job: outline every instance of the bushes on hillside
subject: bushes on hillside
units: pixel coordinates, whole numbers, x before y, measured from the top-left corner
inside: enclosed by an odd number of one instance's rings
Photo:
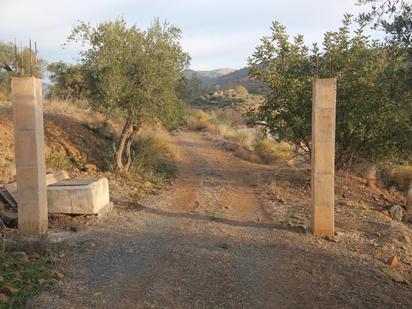
[[[205,131],[212,138],[221,141],[225,141],[225,148],[233,152],[236,156],[249,161],[267,164],[282,164],[287,162],[293,155],[294,150],[290,144],[283,142],[279,143],[265,136],[259,129],[253,128],[245,128],[245,119],[239,111],[230,109],[213,111],[209,114],[203,111],[197,110],[193,110],[189,111],[189,116],[187,120],[188,129]]]
[[[286,143],[276,143],[272,142],[266,138],[262,138],[264,139],[259,140],[254,147],[256,153],[261,162],[267,164],[280,163],[284,163],[291,158],[292,150],[291,146]]]

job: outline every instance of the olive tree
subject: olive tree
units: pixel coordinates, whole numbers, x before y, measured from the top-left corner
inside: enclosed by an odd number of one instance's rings
[[[123,19],[112,21],[104,22],[94,27],[83,21],[74,28],[68,40],[81,42],[85,48],[81,51],[81,62],[88,95],[92,106],[108,115],[116,109],[125,115],[125,122],[116,148],[115,159],[117,166],[120,170],[128,170],[131,164],[131,149],[133,138],[144,122],[160,122],[168,126],[173,126],[181,114],[183,104],[176,94],[178,82],[189,63],[190,58],[182,49],[180,43],[181,33],[180,29],[156,18],[147,30],[143,31],[135,26],[127,26]]]
[[[53,98],[68,99],[80,99],[85,96],[85,83],[84,78],[82,72],[82,68],[80,64],[70,64],[60,61],[49,64],[47,67],[48,72],[50,73],[49,78],[52,83],[48,92],[48,96]]]
[[[304,152],[311,154],[311,124],[312,80],[314,76],[337,77],[336,145],[336,164],[338,168],[343,167],[354,158],[365,158],[373,160],[407,158],[412,152],[410,137],[412,133],[412,110],[411,91],[404,91],[405,79],[408,79],[403,55],[396,50],[396,46],[386,47],[377,41],[372,40],[364,34],[365,24],[361,24],[352,36],[349,30],[352,20],[351,15],[346,15],[339,31],[325,33],[322,51],[316,44],[310,49],[304,43],[303,37],[299,35],[291,40],[284,26],[277,22],[273,23],[271,36],[262,38],[261,43],[249,60],[251,68],[251,77],[265,82],[270,90],[263,104],[251,114],[261,124],[263,123],[275,138],[293,143]]]

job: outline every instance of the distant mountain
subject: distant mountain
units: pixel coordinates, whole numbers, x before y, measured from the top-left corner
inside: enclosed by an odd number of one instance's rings
[[[254,80],[249,79],[249,68],[246,67],[238,70],[228,68],[224,68],[210,71],[203,71],[187,70],[185,74],[188,77],[194,74],[202,83],[203,87],[208,88],[212,90],[223,90],[232,88],[238,85],[243,85],[251,93],[257,94],[261,94],[265,92],[266,88],[262,82]]]
[[[209,71],[198,71],[192,70],[190,69],[186,70],[185,75],[189,77],[194,74],[198,79],[205,83],[207,83],[212,79],[228,74],[232,72],[236,71],[236,69],[228,68],[222,68],[218,69]]]

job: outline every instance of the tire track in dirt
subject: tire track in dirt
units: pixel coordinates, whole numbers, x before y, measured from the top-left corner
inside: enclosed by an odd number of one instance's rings
[[[206,214],[212,216],[258,222],[264,221],[269,223],[269,219],[262,210],[259,198],[262,192],[258,187],[263,174],[270,172],[266,167],[240,160],[229,153],[217,148],[214,144],[198,134],[193,132],[184,132],[176,139],[176,145],[180,174],[174,190],[175,199],[170,205],[171,209]]]

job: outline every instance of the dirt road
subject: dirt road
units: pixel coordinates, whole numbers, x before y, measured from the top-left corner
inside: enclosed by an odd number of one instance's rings
[[[267,167],[243,161],[222,150],[198,133],[184,132],[175,138],[179,164],[179,176],[172,188],[149,198],[129,210],[119,207],[95,226],[76,234],[75,247],[67,256],[64,266],[66,278],[52,289],[44,292],[31,303],[32,308],[327,308],[338,307],[367,308],[412,307],[412,291],[410,286],[404,283],[395,282],[378,271],[373,261],[349,251],[341,251],[338,244],[314,237],[307,233],[282,225],[268,202],[261,183],[271,174]]]

